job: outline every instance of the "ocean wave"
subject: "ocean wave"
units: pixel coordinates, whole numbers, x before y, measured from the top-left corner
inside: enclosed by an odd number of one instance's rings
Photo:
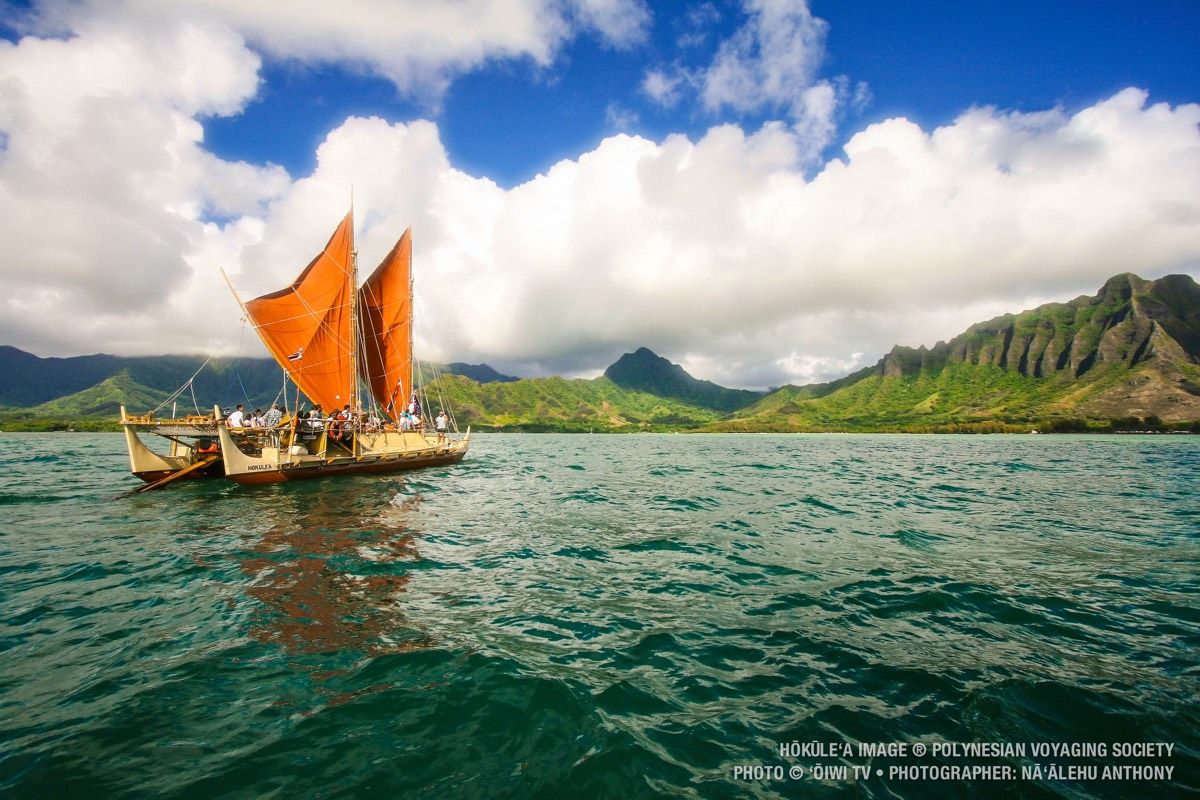
[[[93,463],[11,465],[0,539],[0,590],[8,612],[0,623],[0,739],[5,747],[0,792],[13,796],[176,796],[717,797],[814,795],[926,796],[930,787],[875,778],[857,785],[734,780],[734,765],[779,763],[778,743],[796,741],[1168,741],[1177,744],[1174,782],[1117,787],[1153,797],[1197,790],[1200,714],[1196,699],[1198,628],[1193,495],[1200,450],[1174,441],[1054,440],[1052,447],[1004,437],[664,437],[472,436],[473,454],[459,467],[390,479],[348,478],[244,491],[206,485],[113,499],[117,476]],[[1020,782],[1005,786],[953,783],[934,787],[948,796],[1076,791],[1070,786]],[[38,497],[48,469],[68,470],[69,488]],[[106,464],[119,462],[121,438],[98,438]]]

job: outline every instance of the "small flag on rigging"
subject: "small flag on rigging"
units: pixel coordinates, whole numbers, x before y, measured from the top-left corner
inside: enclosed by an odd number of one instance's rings
[[[303,348],[301,347],[294,353],[287,356],[288,361],[298,361],[302,359],[303,355]]]

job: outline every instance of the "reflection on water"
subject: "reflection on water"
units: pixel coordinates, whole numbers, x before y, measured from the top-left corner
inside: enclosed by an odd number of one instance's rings
[[[300,491],[281,492],[271,508],[272,523],[252,549],[252,555],[240,560],[241,570],[252,579],[245,592],[261,604],[249,632],[257,641],[277,643],[291,652],[317,654],[349,651],[371,656],[431,646],[430,638],[405,617],[402,595],[412,577],[404,567],[420,560],[412,520],[424,497],[420,493],[406,498],[392,487],[383,492],[378,484],[320,480]]]

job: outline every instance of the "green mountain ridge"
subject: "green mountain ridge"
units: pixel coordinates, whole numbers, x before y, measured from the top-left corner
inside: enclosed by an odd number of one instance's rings
[[[0,410],[36,415],[80,416],[116,415],[122,402],[131,410],[145,411],[156,406],[194,375],[193,388],[178,399],[180,413],[196,411],[192,404],[193,394],[202,414],[214,404],[226,406],[239,402],[265,407],[278,398],[283,385],[280,367],[270,358],[211,358],[175,355],[126,357],[101,354],[63,358],[41,358],[10,346],[0,346]],[[441,365],[440,370],[453,374],[463,374],[481,382],[518,380],[484,365],[457,364]]]
[[[621,357],[600,380],[610,381],[608,430],[681,427],[706,431],[924,431],[1021,430],[1087,420],[1102,424],[1114,419],[1140,427],[1142,420],[1188,423],[1200,420],[1200,287],[1188,276],[1175,274],[1152,282],[1125,273],[1109,279],[1097,294],[980,322],[950,341],[919,348],[896,346],[876,364],[829,383],[784,387],[767,394],[729,389],[694,379],[679,367],[643,348]],[[486,427],[589,426],[603,423],[584,401],[581,415],[566,414],[571,403],[543,404],[533,382],[521,381],[513,391],[528,383],[529,394],[524,405],[461,385],[454,393],[465,409],[460,418]],[[673,403],[670,412],[621,414],[627,402],[615,390],[637,391]],[[669,424],[669,418],[702,420],[706,412],[717,419],[695,426]]]
[[[174,355],[126,357],[100,354],[62,358],[41,358],[9,346],[0,346],[0,407],[29,408],[83,392],[123,373],[133,382],[165,398],[195,374],[194,390],[199,403],[241,401],[248,396],[252,402],[269,402],[280,390],[282,383],[279,369],[273,360],[264,358],[212,358]],[[130,407],[138,407],[138,402],[131,397]]]
[[[612,431],[658,429],[694,429],[720,421],[722,415],[714,410],[691,405],[654,394],[623,388],[606,377],[591,379],[566,379],[559,377],[524,379],[515,382],[479,384],[461,376],[447,375],[431,386],[429,392],[430,402],[447,401],[461,427],[468,425],[494,430],[557,431]]]
[[[1177,275],[1150,282],[1126,273],[1109,279],[1099,293],[978,323],[950,341],[927,348],[895,347],[874,366],[822,387],[786,387],[713,427],[726,430],[793,429],[953,429],[992,424],[1026,426],[1062,418],[1092,419],[1154,418],[1177,423],[1200,420],[1200,288],[1190,277]]]
[[[135,381],[126,368],[114,375],[106,378],[96,385],[77,393],[45,402],[29,409],[31,415],[40,417],[83,418],[99,416],[114,417],[119,414],[119,408],[123,404],[130,408],[147,409],[155,407],[167,397],[168,393],[145,386]]]
[[[1200,285],[1184,274],[1149,281],[1124,273],[1108,280],[1098,293],[980,322],[952,339],[929,348],[896,346],[873,365],[829,383],[784,387],[768,393],[726,388],[691,376],[681,367],[643,347],[620,357],[600,378],[570,380],[558,377],[516,380],[484,365],[446,364],[441,377],[429,386],[430,403],[448,404],[462,427],[503,430],[616,431],[657,430],[740,431],[976,431],[1095,426],[1119,419],[1123,427],[1196,424],[1200,419]],[[10,347],[0,347],[0,402],[10,407],[0,414],[0,427],[20,427],[32,420],[112,417],[120,403],[141,411],[155,406],[202,364],[203,358],[174,356],[129,358],[102,355],[44,360]],[[280,391],[279,369],[267,359],[229,359],[210,362],[206,383],[196,380],[199,403],[228,402],[229,386],[258,391],[252,402],[267,403]]]

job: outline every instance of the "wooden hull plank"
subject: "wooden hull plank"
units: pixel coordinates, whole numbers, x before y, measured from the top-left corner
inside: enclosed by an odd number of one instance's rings
[[[269,484],[337,475],[380,474],[457,463],[463,459],[466,450],[458,450],[448,453],[422,457],[396,457],[365,461],[328,462],[323,464],[231,474],[225,476],[239,484],[250,485]]]

